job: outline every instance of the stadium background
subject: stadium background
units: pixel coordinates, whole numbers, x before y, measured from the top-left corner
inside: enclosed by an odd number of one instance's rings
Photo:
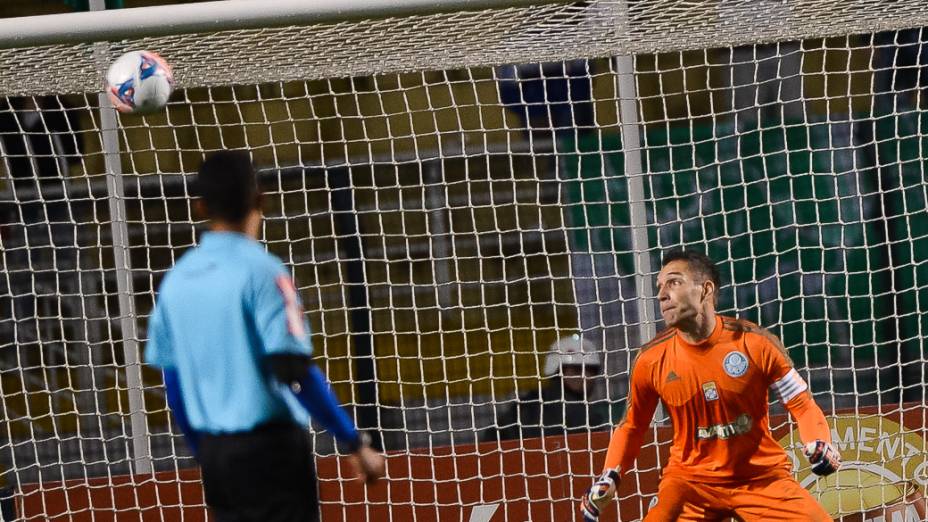
[[[276,193],[268,202],[265,238],[270,250],[293,262],[319,352],[325,354],[325,369],[342,399],[352,398],[350,285],[344,285],[347,255],[331,213],[330,191],[352,186],[365,274],[370,321],[385,448],[406,450],[427,445],[470,444],[492,419],[492,399],[483,404],[484,418],[475,420],[469,403],[462,427],[438,418],[427,428],[411,428],[430,420],[410,419],[408,404],[437,405],[454,410],[456,399],[501,398],[537,385],[547,344],[581,326],[569,258],[578,248],[603,257],[631,250],[614,79],[607,60],[589,60],[598,133],[541,137],[533,147],[518,130],[514,114],[500,105],[492,69],[405,74],[285,84],[187,90],[193,109],[179,107],[148,119],[149,127],[127,129],[123,146],[124,168],[138,174],[135,196],[127,200],[138,313],[147,316],[158,279],[173,262],[176,248],[194,244],[194,228],[174,224],[191,220],[181,177],[162,174],[194,172],[203,150],[248,146],[258,165],[292,164],[315,165],[343,156],[346,166],[323,175],[311,168],[267,177]],[[870,113],[870,48],[842,44],[865,36],[802,42],[806,121],[771,125],[744,134],[712,110],[722,104],[721,78],[727,66],[703,51],[637,57],[637,78],[647,150],[642,159],[652,173],[651,244],[702,243],[711,255],[728,261],[721,310],[739,309],[743,317],[774,326],[798,365],[808,368],[814,389],[829,389],[822,406],[834,409],[923,400],[924,318],[918,305],[928,299],[928,217],[923,196],[926,122],[921,110],[874,118],[873,142],[861,142],[845,116]],[[5,399],[4,431],[15,441],[77,434],[81,421],[71,392],[34,383],[88,379],[69,368],[42,364],[57,344],[105,342],[108,319],[103,315],[86,321],[99,329],[67,324],[42,340],[43,350],[25,350],[0,329],[0,343],[9,358],[27,356],[22,372],[2,374],[2,388],[27,391]],[[441,197],[454,227],[445,236],[456,259],[452,285],[429,259],[435,247],[433,197]],[[171,431],[157,373],[146,370],[146,405],[151,432],[167,436]],[[615,313],[620,319],[600,339],[632,348],[641,340],[621,325],[637,321],[628,287],[620,290]],[[87,216],[75,230],[88,247],[98,239],[106,202],[89,197],[71,205],[71,211]],[[467,149],[470,134],[499,152],[384,166],[371,158],[423,158],[422,152]],[[97,180],[106,170],[98,138],[79,133],[84,161],[67,174]],[[18,478],[50,480],[94,473],[94,464],[44,467],[41,463]],[[126,411],[125,385],[109,382],[101,418],[117,421]],[[10,2],[0,7],[1,16],[65,11],[55,3]],[[104,249],[97,257],[82,257],[84,277],[113,263]],[[621,384],[610,388],[614,421],[623,412]],[[620,275],[634,272],[630,255],[614,259]],[[84,129],[92,128],[90,109],[72,109]],[[111,294],[100,292],[98,311],[114,306]],[[118,351],[111,351],[95,364],[120,364]],[[175,466],[168,446],[155,465]],[[440,196],[425,193],[440,180],[447,186]],[[571,215],[558,207],[563,185]],[[453,315],[441,310],[449,301],[461,306]],[[311,114],[312,120],[290,121],[290,114]],[[16,233],[4,236],[5,248],[16,244]],[[0,305],[10,311],[15,304],[0,294]],[[84,98],[74,97],[73,107],[87,107]],[[444,138],[455,130],[464,142]],[[853,374],[833,368],[866,368]],[[108,285],[106,269],[96,287]],[[100,461],[100,472],[114,469]],[[379,239],[366,245],[365,234]]]

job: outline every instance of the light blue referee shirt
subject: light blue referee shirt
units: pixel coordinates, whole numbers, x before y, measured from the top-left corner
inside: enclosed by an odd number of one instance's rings
[[[174,368],[177,372],[183,401],[191,427],[196,431],[216,434],[246,431],[266,422],[291,420],[308,427],[309,416],[293,394],[264,371],[263,357],[268,354],[284,353],[311,354],[312,349],[300,300],[289,274],[279,259],[265,251],[261,244],[245,235],[233,232],[207,232],[202,235],[200,245],[187,252],[165,277],[160,287],[157,302],[149,322],[145,362],[163,368]]]

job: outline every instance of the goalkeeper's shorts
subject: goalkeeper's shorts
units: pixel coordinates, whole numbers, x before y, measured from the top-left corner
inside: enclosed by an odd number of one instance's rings
[[[291,423],[261,425],[253,430],[241,433],[201,436],[199,456],[206,502],[210,509],[213,521],[220,522],[260,521],[265,522],[318,522],[319,518],[315,472],[309,436],[306,429]]]
[[[734,486],[722,486],[699,483],[676,476],[666,476],[661,480],[656,502],[649,510],[643,521],[650,522],[683,521],[723,521],[735,517],[745,522],[776,521],[789,522],[808,521],[815,522],[832,521],[831,517],[810,494],[789,475],[762,479]]]

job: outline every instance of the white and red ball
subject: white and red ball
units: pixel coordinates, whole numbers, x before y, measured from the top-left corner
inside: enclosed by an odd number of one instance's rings
[[[107,94],[117,110],[124,113],[142,114],[159,110],[165,106],[174,89],[174,80],[171,68],[167,62],[153,51],[129,51],[122,55],[110,65],[106,75],[105,86]]]

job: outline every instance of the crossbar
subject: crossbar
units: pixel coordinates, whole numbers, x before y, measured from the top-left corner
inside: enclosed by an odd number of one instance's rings
[[[157,6],[95,12],[70,13],[0,19],[0,48],[13,48],[60,44],[70,44],[193,33],[331,23],[364,19],[399,17],[560,3],[568,3],[564,0],[272,0],[218,0],[191,4]]]

